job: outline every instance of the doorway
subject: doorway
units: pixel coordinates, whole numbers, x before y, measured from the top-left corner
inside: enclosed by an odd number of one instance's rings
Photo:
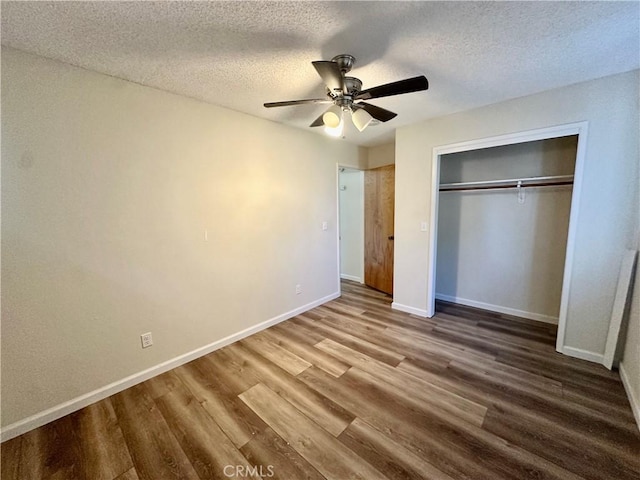
[[[465,142],[433,148],[432,177],[431,185],[432,193],[430,224],[429,255],[429,264],[427,298],[427,316],[431,317],[435,314],[437,253],[437,238],[440,180],[441,157],[448,154],[465,152],[487,148],[509,145],[570,136],[577,136],[577,146],[570,214],[562,281],[556,350],[564,354],[564,341],[571,276],[578,211],[586,144],[587,122],[565,125]]]
[[[339,278],[359,282],[392,296],[393,290],[394,221],[395,185],[395,164],[366,170],[338,166],[338,218]]]
[[[364,229],[364,171],[346,167],[339,167],[338,179],[339,229],[339,273],[341,279],[364,283],[364,246],[365,242]]]

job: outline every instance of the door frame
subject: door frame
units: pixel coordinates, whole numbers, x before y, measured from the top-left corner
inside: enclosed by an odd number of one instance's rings
[[[548,139],[577,135],[578,138],[567,242],[556,344],[556,352],[565,353],[565,337],[571,282],[571,275],[574,258],[576,233],[577,229],[587,142],[588,121],[579,122],[496,136],[434,147],[432,153],[431,204],[428,252],[427,303],[427,318],[435,315],[435,291],[437,252],[437,234],[441,155],[457,153],[486,148],[510,145]],[[571,356],[576,356],[575,352],[571,352]]]

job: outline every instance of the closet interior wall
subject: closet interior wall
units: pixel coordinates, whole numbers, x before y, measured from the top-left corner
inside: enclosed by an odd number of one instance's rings
[[[551,323],[558,323],[572,190],[571,185],[494,189],[484,190],[440,191],[439,198],[436,281],[436,299],[444,300]],[[440,173],[440,184],[574,175],[578,136],[571,136],[445,155],[441,158]]]

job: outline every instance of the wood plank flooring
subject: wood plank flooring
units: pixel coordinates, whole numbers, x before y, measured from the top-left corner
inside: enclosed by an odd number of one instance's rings
[[[276,478],[285,480],[358,479],[640,479],[640,436],[618,375],[600,366],[557,354],[554,350],[556,327],[452,304],[439,303],[436,317],[425,319],[391,310],[389,296],[351,282],[343,282],[340,298],[2,444],[1,449],[1,479],[127,480]]]

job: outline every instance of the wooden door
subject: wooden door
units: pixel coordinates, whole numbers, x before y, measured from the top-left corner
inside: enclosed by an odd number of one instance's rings
[[[395,166],[392,165],[365,171],[365,284],[373,288],[389,294],[393,294],[394,216]]]

